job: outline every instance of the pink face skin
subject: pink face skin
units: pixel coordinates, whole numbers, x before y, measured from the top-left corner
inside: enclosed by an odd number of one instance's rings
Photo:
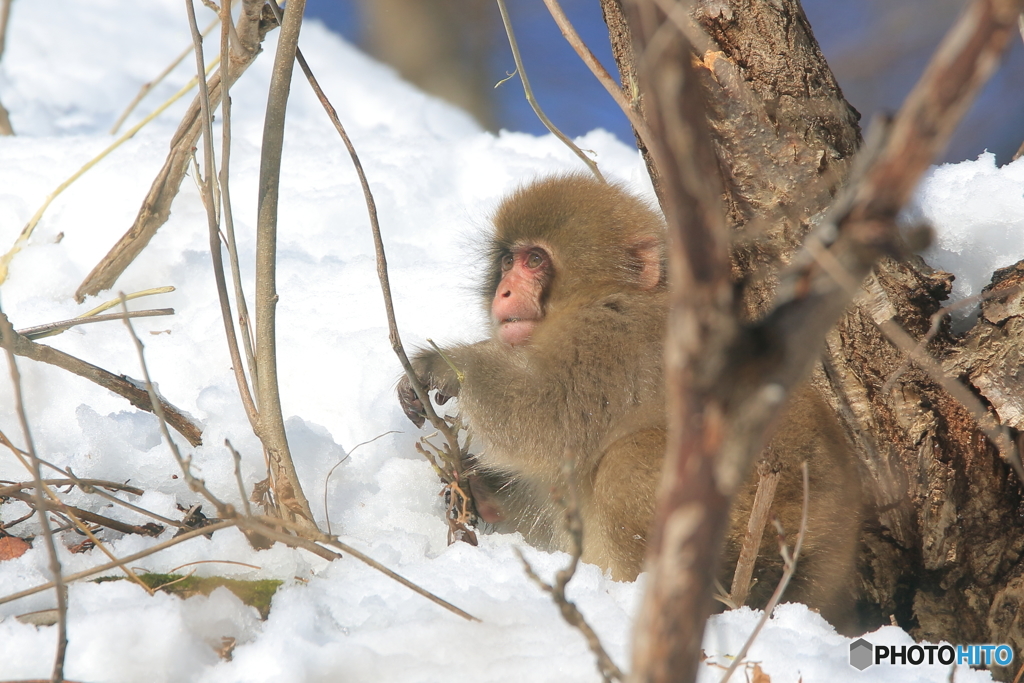
[[[492,305],[492,316],[497,325],[497,335],[501,341],[514,347],[527,344],[537,324],[542,320],[544,313],[541,299],[545,288],[551,279],[552,265],[547,251],[536,245],[527,245],[516,249],[504,257],[501,264],[502,278],[496,290]]]

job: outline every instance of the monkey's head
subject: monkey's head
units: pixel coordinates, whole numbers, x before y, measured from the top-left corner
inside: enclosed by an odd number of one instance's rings
[[[664,224],[661,216],[644,202],[616,186],[605,184],[589,176],[571,175],[544,179],[517,190],[500,205],[494,217],[494,232],[489,251],[488,275],[481,292],[489,304],[496,337],[513,347],[527,344],[537,324],[559,308],[581,306],[613,293],[655,291],[665,287],[664,244]]]

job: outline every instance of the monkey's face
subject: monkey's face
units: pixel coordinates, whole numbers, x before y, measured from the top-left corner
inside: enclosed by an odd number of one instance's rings
[[[512,346],[521,346],[528,342],[537,325],[544,317],[544,296],[553,276],[553,265],[549,250],[539,244],[521,244],[513,247],[501,255],[500,262],[501,275],[491,305],[491,312],[498,338],[503,342]]]

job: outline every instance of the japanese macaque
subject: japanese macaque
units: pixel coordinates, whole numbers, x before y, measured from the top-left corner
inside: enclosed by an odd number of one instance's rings
[[[565,550],[570,547],[564,512],[557,496],[574,481],[583,529],[583,560],[610,570],[614,579],[631,580],[641,572],[666,442],[666,417],[663,364],[667,309],[663,218],[646,203],[617,187],[576,175],[545,179],[514,192],[497,209],[489,255],[489,272],[481,291],[491,316],[491,337],[478,343],[452,345],[442,351],[422,350],[413,358],[413,369],[441,404],[457,395],[460,412],[480,449],[470,466],[472,487],[481,516],[500,530],[517,530],[536,547]],[[784,468],[773,508],[792,540],[798,530],[802,498],[800,461],[809,460],[811,508],[804,557],[788,598],[827,604],[848,570],[857,536],[859,484],[843,433],[830,409],[808,388],[799,394],[771,446]],[[726,554],[735,563],[757,481],[756,473],[737,499]],[[755,567],[754,601],[760,600],[765,579],[781,572],[776,534],[769,525],[761,552],[772,559]],[[405,413],[418,427],[424,423],[423,408],[405,377],[397,389]],[[463,374],[461,385],[453,367]]]

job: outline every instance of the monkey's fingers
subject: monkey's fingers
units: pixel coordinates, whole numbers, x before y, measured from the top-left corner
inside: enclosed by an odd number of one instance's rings
[[[434,401],[440,405],[446,404],[452,397],[451,395],[443,394],[439,389],[436,393]]]
[[[397,393],[400,404],[406,417],[418,428],[423,426],[426,416],[422,402],[419,400],[408,379],[404,376],[400,381],[397,388]]]

